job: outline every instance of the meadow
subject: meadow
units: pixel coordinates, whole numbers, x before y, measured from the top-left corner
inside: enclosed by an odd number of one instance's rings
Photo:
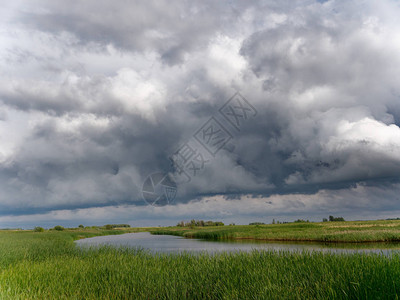
[[[400,220],[378,220],[376,221],[360,221],[326,222],[314,223],[308,222],[279,224],[257,225],[214,226],[208,227],[168,227],[152,230],[152,234],[164,234],[182,236],[189,238],[198,238],[216,240],[231,240],[247,239],[273,241],[297,241],[333,243],[361,243],[384,242],[400,242]]]
[[[74,230],[37,232],[27,231],[0,231],[0,299],[272,299],[397,299],[400,292],[400,255],[395,253],[391,257],[375,254],[333,254],[316,252],[310,253],[296,253],[267,251],[246,253],[230,253],[193,255],[188,253],[155,255],[139,249],[100,247],[102,248],[83,249],[75,246],[74,240],[85,237],[136,231],[158,230],[154,229],[106,230]]]

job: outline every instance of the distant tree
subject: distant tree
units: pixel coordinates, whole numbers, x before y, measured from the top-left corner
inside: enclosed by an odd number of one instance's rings
[[[59,225],[55,226],[53,229],[59,231],[63,231],[64,229],[64,227]]]
[[[306,222],[306,221],[302,219],[298,219],[293,222],[298,223],[302,223]]]
[[[272,224],[276,224],[275,219],[273,219]]]
[[[253,223],[249,223],[249,225],[265,225],[265,223],[261,222],[251,222]]]
[[[78,227],[78,228],[82,228],[83,230],[84,226],[85,225],[80,224]]]
[[[190,222],[190,227],[192,228],[196,226],[196,220],[192,219]]]
[[[115,227],[128,228],[132,227],[128,224],[116,224],[116,226]]]
[[[337,217],[329,216],[329,221],[333,222],[338,221],[344,221],[346,220],[342,217]]]
[[[327,218],[323,218],[323,222],[328,222],[328,219]]]
[[[128,224],[106,224],[108,225],[104,225],[103,227],[108,230],[116,228],[128,228],[131,226]]]
[[[189,222],[180,221],[176,226],[179,227],[189,227],[193,228],[197,226],[197,227],[214,226],[224,226],[224,223],[219,221],[213,222],[213,221],[195,220],[193,219]],[[236,225],[233,223],[229,225]]]
[[[33,231],[36,232],[44,232],[44,228],[42,227],[40,227],[36,226]]]

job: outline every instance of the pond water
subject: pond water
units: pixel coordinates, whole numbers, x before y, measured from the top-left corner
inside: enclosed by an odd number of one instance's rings
[[[74,243],[82,247],[109,245],[118,247],[123,246],[133,247],[146,249],[154,253],[204,252],[203,251],[214,253],[219,252],[250,251],[254,250],[297,251],[318,251],[338,253],[347,252],[356,252],[381,253],[387,256],[394,251],[400,251],[400,243],[381,243],[375,244],[369,243],[365,244],[331,243],[327,244],[321,243],[305,243],[283,242],[265,242],[244,240],[238,241],[213,241],[197,239],[189,239],[177,236],[163,235],[153,235],[148,232],[143,232],[139,233],[130,233],[119,235],[101,236],[79,240]]]

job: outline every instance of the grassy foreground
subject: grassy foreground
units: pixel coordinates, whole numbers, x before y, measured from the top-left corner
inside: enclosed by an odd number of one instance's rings
[[[377,221],[347,221],[343,222],[295,223],[263,225],[245,225],[189,228],[191,227],[169,227],[153,230],[152,234],[162,234],[175,235],[193,238],[198,238],[219,240],[226,239],[247,239],[277,241],[303,241],[326,242],[351,242],[355,243],[376,242],[400,242],[400,220],[379,220]]]
[[[41,233],[0,231],[0,299],[243,299],[311,299],[397,299],[400,292],[400,255],[394,254],[391,258],[380,255],[354,254],[293,253],[260,252],[207,255],[176,254],[172,255],[152,255],[142,250],[126,249],[101,248],[86,250],[75,247],[72,241],[85,236],[120,233],[115,231],[90,232],[82,231],[45,232]]]

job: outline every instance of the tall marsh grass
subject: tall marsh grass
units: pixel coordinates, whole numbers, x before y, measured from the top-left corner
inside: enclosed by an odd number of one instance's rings
[[[400,255],[394,254],[390,257],[374,254],[350,254],[296,253],[267,251],[246,253],[229,253],[192,255],[188,253],[184,254],[175,254],[155,255],[139,249],[117,248],[106,247],[87,249],[76,247],[71,241],[86,233],[73,233],[64,231],[39,233],[23,232],[0,233],[0,299],[312,299],[359,299],[363,298],[378,299],[395,299],[400,292]]]

